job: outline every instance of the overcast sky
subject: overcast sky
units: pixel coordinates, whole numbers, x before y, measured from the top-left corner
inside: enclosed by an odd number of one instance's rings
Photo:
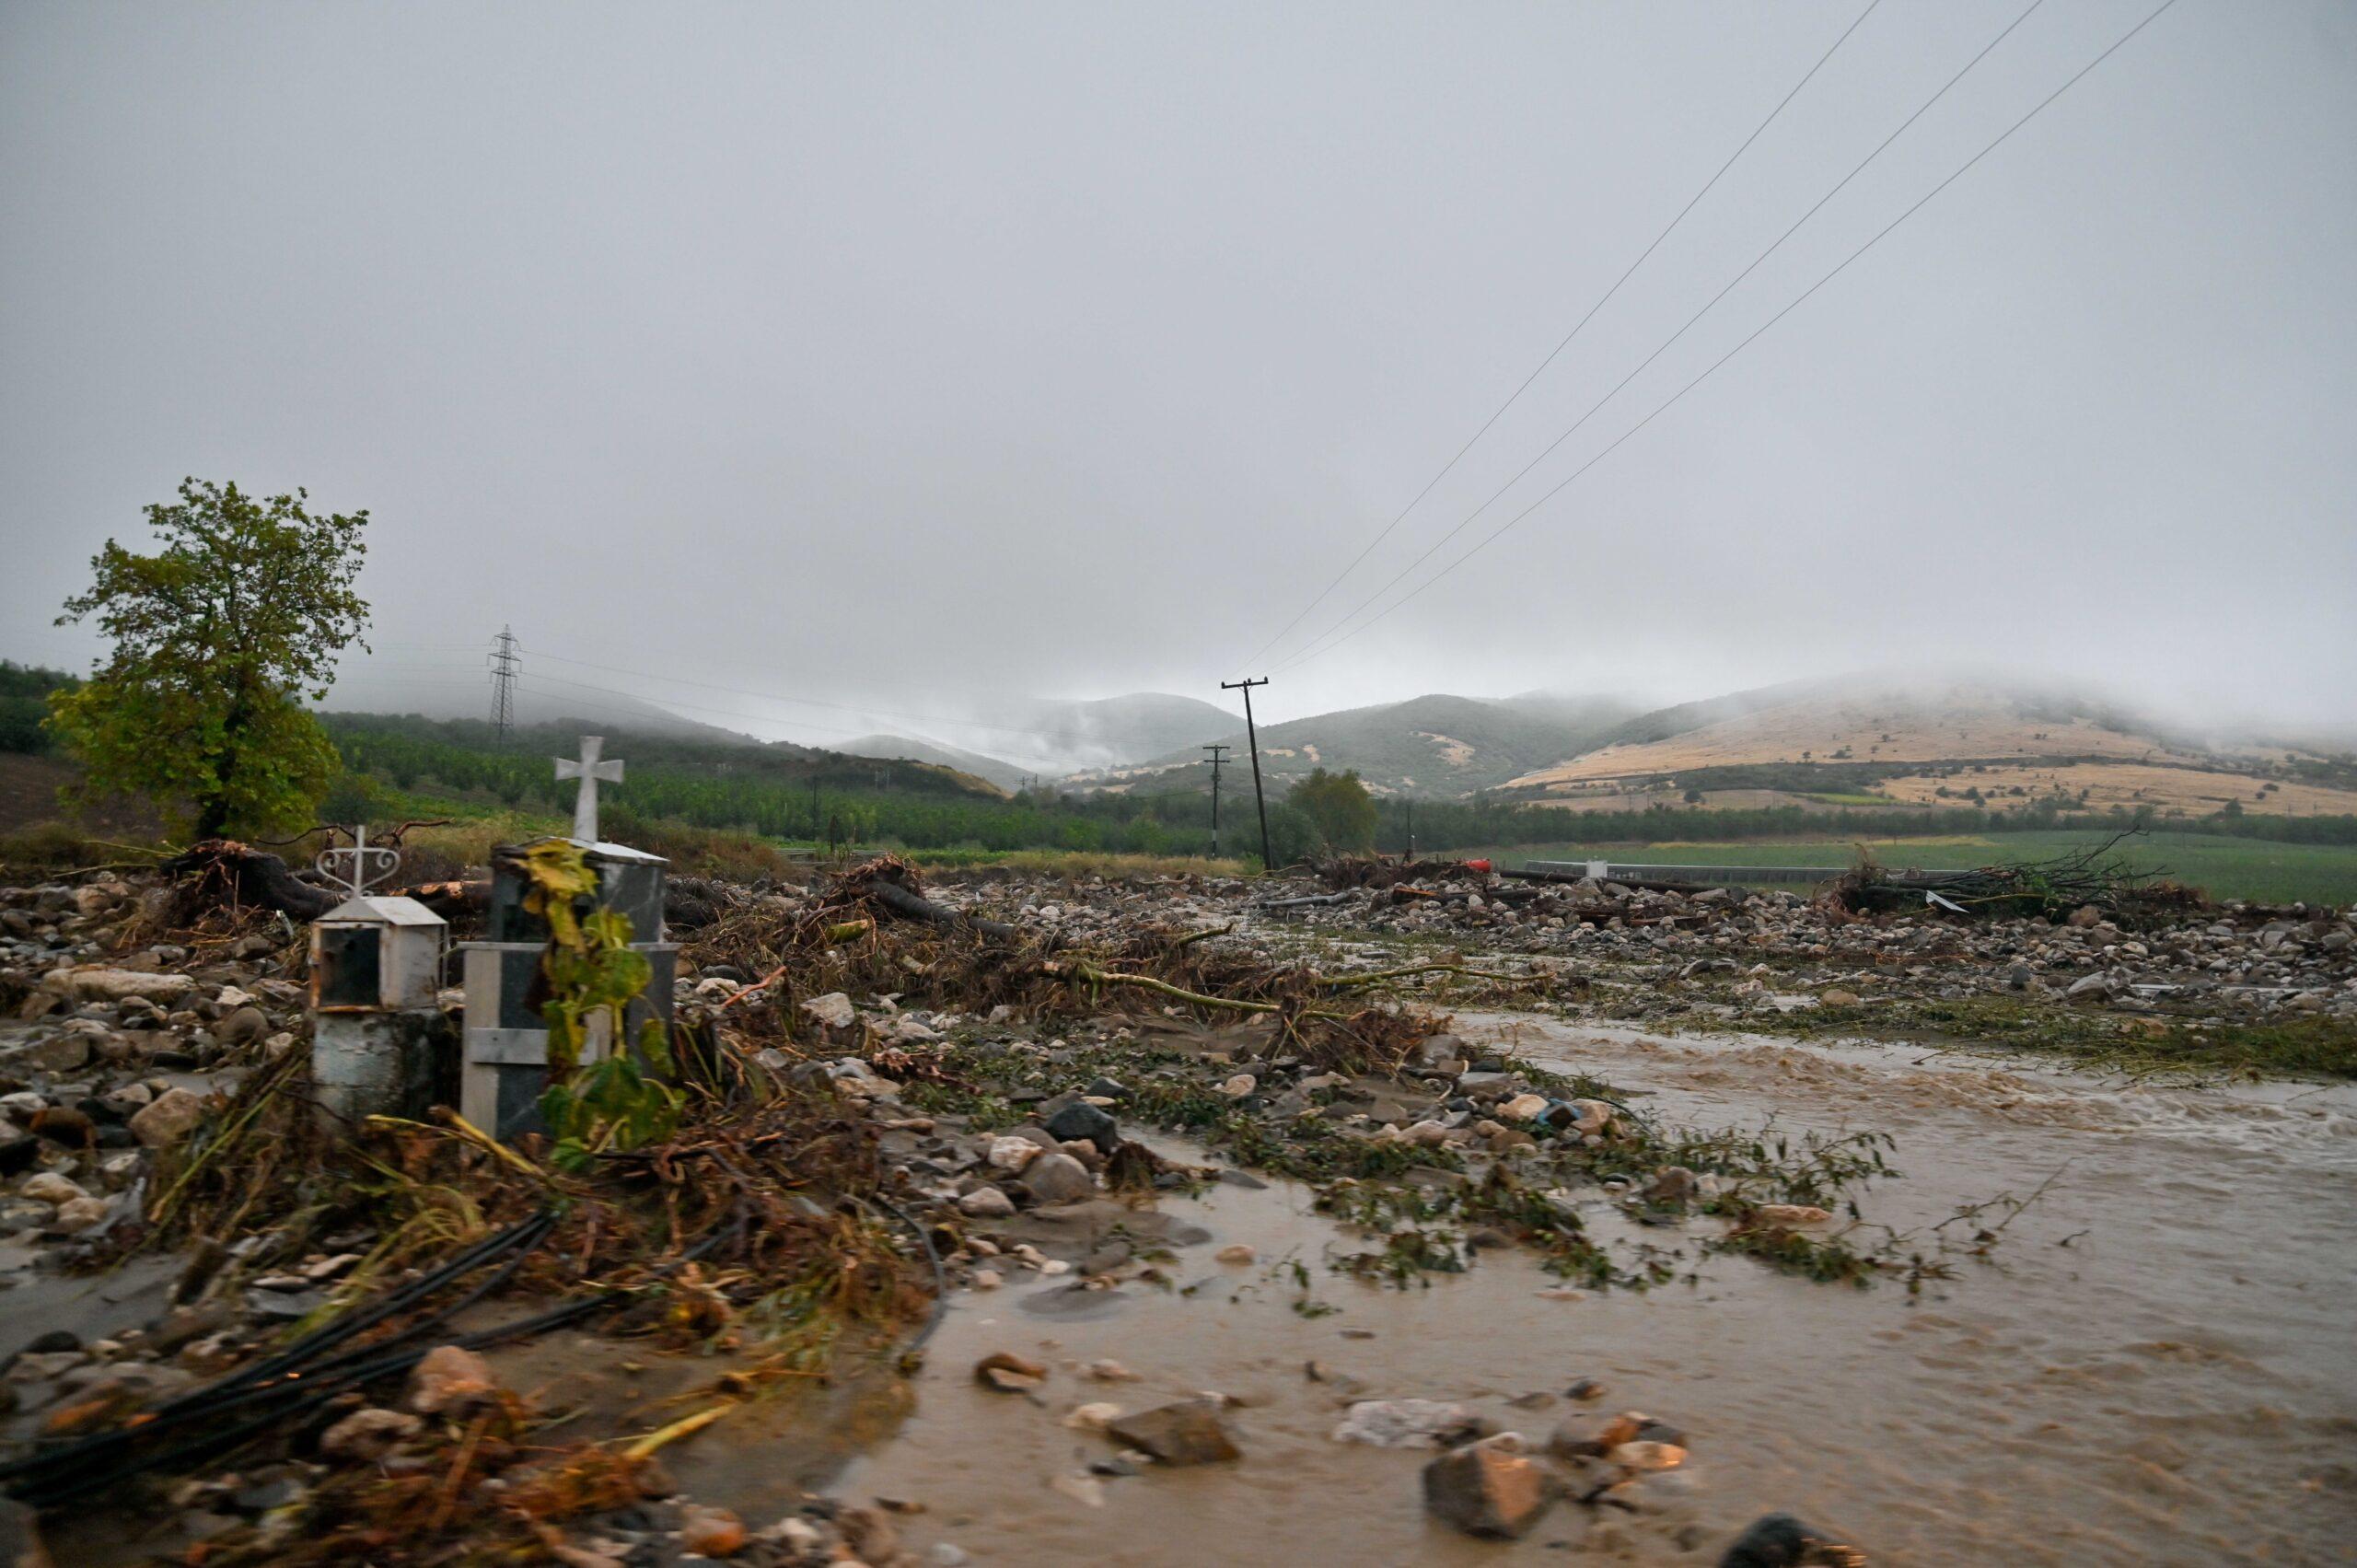
[[[723,686],[937,715],[987,693],[1217,692],[1418,492],[1851,24],[1864,4],[716,6],[10,4],[0,33],[0,656],[81,665],[95,645],[48,623],[105,537],[145,538],[138,510],[192,473],[370,512],[377,678],[471,706],[490,633],[513,621],[535,679],[670,694],[702,708],[865,726],[874,714],[776,705]],[[1268,717],[1426,691],[1602,691],[1669,700],[1890,663],[1998,662],[2182,705],[2346,727],[2357,700],[2357,8],[2342,0],[2184,0],[1701,386],[1431,590],[1320,657],[1287,659],[1456,524],[1623,377],[2027,5],[1885,0],[1545,375],[1352,577],[1266,657]],[[1436,569],[1620,436],[2145,16],[2158,0],[2049,0],[1788,243],[1422,572]],[[690,688],[555,662],[557,656],[709,684]],[[981,748],[987,734],[880,720]]]

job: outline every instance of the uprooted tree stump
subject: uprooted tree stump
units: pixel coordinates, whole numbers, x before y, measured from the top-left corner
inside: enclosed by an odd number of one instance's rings
[[[179,886],[180,914],[182,924],[215,908],[261,908],[302,921],[315,920],[337,906],[343,895],[302,879],[281,857],[237,841],[218,838],[201,841],[159,865],[158,869]]]

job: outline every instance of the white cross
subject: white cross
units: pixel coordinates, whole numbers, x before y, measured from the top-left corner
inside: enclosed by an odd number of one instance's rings
[[[366,846],[365,823],[354,827],[354,842],[349,847],[328,847],[315,858],[315,867],[327,877],[344,881],[354,898],[362,895],[367,888],[386,879],[399,866],[399,854],[394,849]],[[340,872],[336,867],[349,861],[349,872]]]
[[[581,758],[577,761],[555,759],[556,780],[579,779],[573,838],[586,843],[598,843],[598,784],[600,781],[621,783],[624,776],[624,763],[619,760],[600,761],[603,737],[586,736],[581,737]]]

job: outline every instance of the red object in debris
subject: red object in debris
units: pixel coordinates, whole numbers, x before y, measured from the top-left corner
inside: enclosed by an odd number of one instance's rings
[[[1492,863],[1488,858],[1464,861],[1465,868],[1477,873],[1489,874],[1492,869]]]

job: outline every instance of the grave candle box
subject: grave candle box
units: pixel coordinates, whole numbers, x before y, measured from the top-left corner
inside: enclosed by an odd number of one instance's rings
[[[323,1109],[350,1121],[372,1114],[420,1115],[433,1099],[440,1016],[435,1005],[447,928],[442,918],[408,898],[355,895],[314,922],[309,947],[315,1096]]]

